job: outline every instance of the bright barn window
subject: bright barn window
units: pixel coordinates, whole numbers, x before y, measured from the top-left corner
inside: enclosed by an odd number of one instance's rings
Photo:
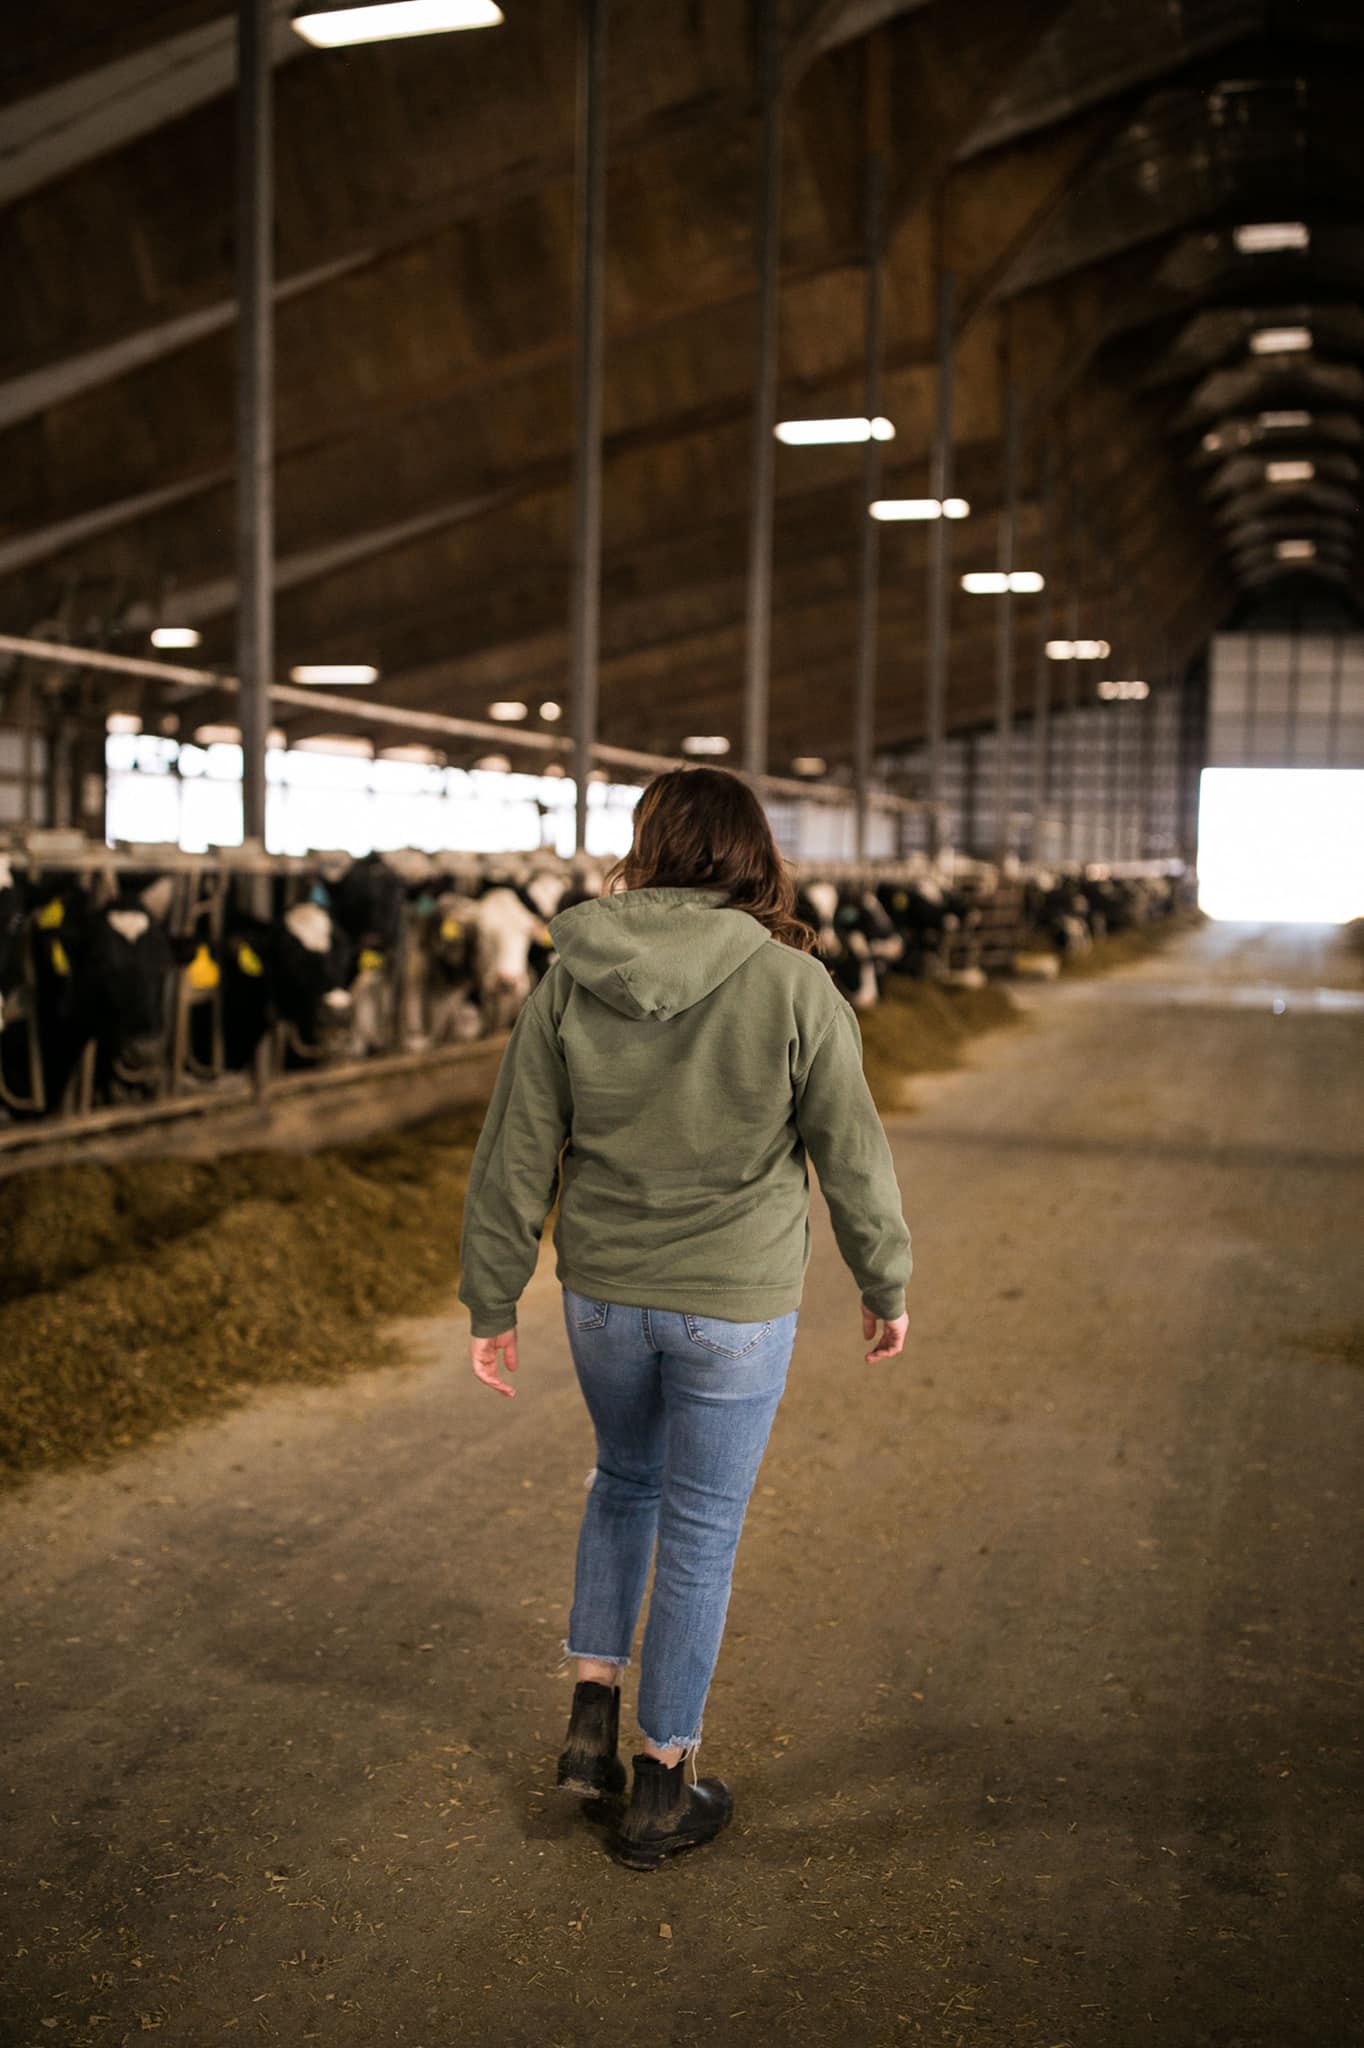
[[[1200,790],[1198,871],[1200,908],[1220,920],[1341,923],[1364,914],[1364,770],[1214,769],[1203,771]]]

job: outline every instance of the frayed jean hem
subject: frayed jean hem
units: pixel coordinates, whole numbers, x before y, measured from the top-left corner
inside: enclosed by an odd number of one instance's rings
[[[570,1661],[585,1661],[612,1666],[622,1670],[629,1667],[632,1661],[629,1656],[623,1657],[582,1650],[574,1648],[565,1640],[562,1645],[563,1654],[560,1664],[560,1669]]]

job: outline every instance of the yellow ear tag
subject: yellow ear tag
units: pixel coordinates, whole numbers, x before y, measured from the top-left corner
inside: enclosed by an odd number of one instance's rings
[[[65,908],[64,901],[58,896],[46,904],[38,914],[37,922],[41,929],[54,929],[59,927],[64,923]]]
[[[258,955],[250,945],[243,942],[237,949],[237,964],[244,974],[254,977],[261,977],[264,972],[263,965]]]
[[[361,972],[382,970],[385,963],[385,957],[382,951],[370,948],[361,949],[358,965]]]
[[[440,928],[440,937],[447,942],[457,939],[463,935],[463,926],[460,920],[452,916],[447,916],[442,920]]]
[[[50,956],[52,968],[57,975],[67,977],[71,974],[70,962],[61,941],[58,939],[53,941]]]
[[[554,942],[547,926],[541,926],[536,935],[536,943],[541,947],[552,950]]]
[[[213,958],[206,944],[201,943],[187,969],[187,977],[191,987],[200,990],[216,988],[220,984],[221,976],[218,964]]]

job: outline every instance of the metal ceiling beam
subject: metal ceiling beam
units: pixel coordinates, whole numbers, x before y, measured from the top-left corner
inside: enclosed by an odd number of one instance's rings
[[[137,330],[107,343],[0,381],[0,430],[129,375],[233,326],[238,314],[237,299],[233,297]],[[297,273],[273,286],[274,303],[277,307],[343,278],[371,260],[373,251],[364,251]]]
[[[228,12],[214,21],[145,46],[138,51],[0,108],[0,206],[12,205],[17,199],[87,163],[123,147],[232,90],[236,79],[235,18]],[[272,61],[276,66],[304,55],[305,46],[290,27],[289,0],[273,0]]]

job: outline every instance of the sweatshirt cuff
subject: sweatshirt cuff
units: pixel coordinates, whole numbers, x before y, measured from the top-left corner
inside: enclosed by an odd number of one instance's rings
[[[471,1336],[478,1338],[496,1337],[516,1326],[516,1303],[500,1307],[494,1306],[491,1310],[470,1306]]]
[[[880,1320],[893,1321],[906,1313],[906,1289],[902,1286],[867,1290],[862,1297],[864,1305],[868,1311]]]

